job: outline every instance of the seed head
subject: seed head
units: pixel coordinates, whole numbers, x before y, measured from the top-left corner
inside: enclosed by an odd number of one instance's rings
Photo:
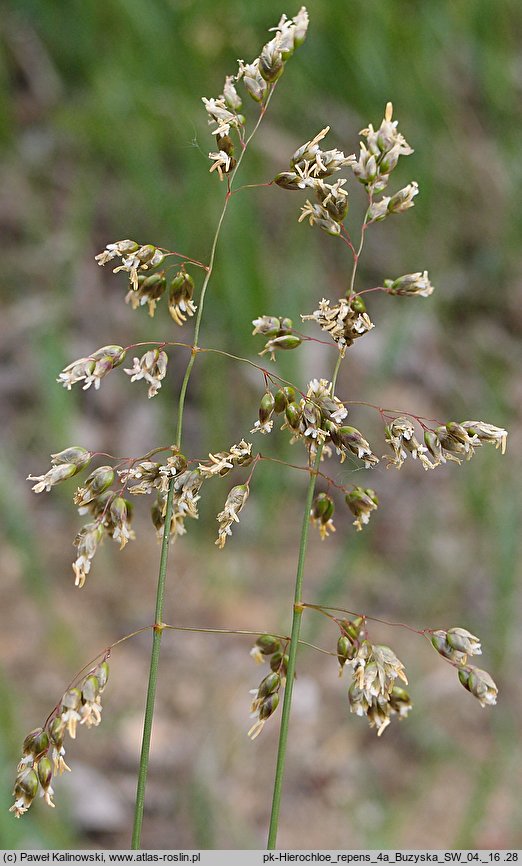
[[[492,678],[487,672],[472,666],[468,666],[458,670],[458,674],[461,684],[477,698],[483,707],[495,705],[497,701],[498,689]]]
[[[79,487],[74,497],[74,501],[76,505],[83,506],[95,499],[113,484],[115,476],[114,469],[110,466],[103,466],[93,470],[86,479],[83,487]]]
[[[372,511],[377,509],[378,505],[378,498],[373,489],[367,488],[363,488],[358,486],[348,493],[345,498],[346,503],[352,513],[356,518],[352,524],[356,527],[357,531],[361,531],[364,525],[368,524]]]
[[[313,525],[319,529],[321,540],[324,540],[332,532],[336,531],[332,519],[335,508],[334,500],[326,493],[322,492],[317,495],[314,499],[310,513],[310,519]]]
[[[315,321],[338,345],[343,357],[347,347],[351,346],[355,340],[375,327],[366,311],[366,307],[362,298],[355,296],[349,299],[341,298],[335,306],[331,307],[331,301],[324,298],[319,302],[319,308],[309,315],[301,315],[303,321],[310,320]]]
[[[270,354],[270,360],[275,361],[275,353],[279,350],[292,350],[301,345],[302,341],[300,337],[294,334],[287,334],[269,339],[264,348],[258,355],[263,356],[268,353]]]
[[[238,515],[244,505],[249,494],[249,490],[248,485],[244,484],[232,488],[227,497],[224,508],[218,515],[217,519],[219,523],[218,537],[215,543],[221,550],[224,546],[228,536],[232,535],[231,527],[233,522],[239,523],[239,519]]]
[[[28,475],[26,479],[38,482],[31,488],[34,492],[39,493],[45,491],[49,492],[52,487],[72,477],[78,473],[79,469],[74,463],[61,463],[52,467],[48,472],[39,476]]]
[[[425,470],[435,467],[426,455],[427,451],[427,446],[418,442],[415,435],[415,427],[411,420],[402,416],[398,416],[389,424],[385,426],[385,438],[393,453],[393,458],[387,457],[388,461],[387,468],[393,465],[398,469],[401,468],[409,454],[415,459],[419,459]]]
[[[140,306],[147,304],[150,317],[154,316],[157,303],[164,294],[166,287],[166,280],[164,272],[162,271],[149,275],[139,274],[137,288],[131,287],[124,300],[131,305],[132,309],[136,309]]]
[[[384,280],[384,286],[390,295],[398,295],[410,297],[414,296],[427,297],[431,295],[434,289],[430,282],[427,271],[404,275],[394,280],[388,279]]]
[[[103,523],[99,522],[92,522],[84,526],[77,535],[74,542],[78,549],[78,555],[76,559],[73,563],[73,570],[75,574],[75,585],[81,588],[85,582],[86,576],[89,572],[91,567],[91,562],[95,555],[99,545],[106,533]]]
[[[263,102],[267,94],[268,90],[267,83],[261,74],[259,67],[259,58],[257,58],[250,64],[245,64],[243,60],[239,60],[239,68],[237,76],[237,80],[242,80],[246,90],[250,97],[259,103]]]
[[[197,309],[192,299],[194,288],[194,282],[191,276],[184,271],[179,271],[170,284],[169,289],[169,311],[172,318],[179,326],[183,325],[188,316],[193,316]]]
[[[365,136],[366,142],[361,142],[359,158],[353,165],[354,174],[360,182],[365,185],[369,193],[381,192],[388,184],[391,171],[396,167],[399,157],[403,155],[410,155],[413,151],[404,138],[397,130],[398,121],[392,121],[393,111],[392,102],[386,104],[384,120],[376,131],[371,124],[365,129],[361,130],[361,135]]]
[[[281,641],[273,635],[265,634],[259,636],[254,646],[250,652],[250,654],[257,663],[263,663],[266,656],[278,653],[280,653],[281,647]]]
[[[140,246],[134,241],[127,240],[106,245],[106,249],[95,257],[99,265],[103,265],[117,257],[121,259],[121,263],[113,272],[125,271],[129,273],[131,289],[138,290],[139,273],[157,267],[166,259],[164,253],[152,244],[148,244]]]
[[[243,124],[244,119],[228,106],[223,95],[217,99],[212,98],[208,99],[203,97],[202,100],[209,117],[208,121],[209,125],[215,125],[215,129],[212,130],[213,134],[220,135],[228,135],[231,128],[240,129]]]
[[[350,711],[358,715],[367,717],[371,727],[375,727],[379,737],[389,724],[393,715],[397,714],[400,719],[406,716],[411,708],[409,696],[405,690],[394,683],[398,678],[407,683],[404,667],[393,651],[387,646],[369,644],[368,640],[362,640],[353,659],[348,662],[353,670],[353,679],[348,692]]]
[[[342,426],[337,428],[334,435],[332,435],[332,440],[337,447],[337,451],[341,456],[341,463],[349,453],[356,456],[364,462],[365,468],[369,468],[377,464],[379,460],[373,453],[368,442],[356,428],[349,426]]]
[[[168,360],[168,356],[166,352],[156,348],[148,351],[140,358],[133,358],[133,368],[125,368],[125,372],[131,376],[131,382],[143,379],[149,384],[148,393],[149,398],[154,397],[158,392],[161,387],[161,382],[166,376]]]
[[[251,707],[251,713],[253,718],[258,719],[248,732],[248,736],[253,740],[260,734],[266,721],[275,711],[279,702],[279,690],[284,683],[283,679],[278,671],[273,670],[261,682],[258,688],[251,691],[254,697]],[[280,665],[284,664],[284,656]]]
[[[71,390],[72,386],[77,382],[84,381],[83,390],[87,390],[93,383],[95,389],[99,389],[101,381],[110,371],[121,364],[126,356],[126,352],[121,346],[109,345],[94,352],[90,357],[78,359],[66,367],[59,375],[57,381],[63,385],[67,390]]]
[[[260,402],[258,417],[258,419],[250,432],[252,433],[259,432],[266,434],[270,433],[273,427],[273,423],[272,416],[274,412],[275,402],[274,395],[268,390],[263,396]]]
[[[252,444],[242,440],[238,443],[231,446],[229,451],[225,451],[214,454],[209,453],[209,462],[206,464],[199,464],[198,469],[203,478],[226,475],[232,469],[237,466],[248,466],[252,461]]]

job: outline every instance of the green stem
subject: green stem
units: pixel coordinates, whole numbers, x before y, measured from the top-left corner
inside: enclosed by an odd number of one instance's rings
[[[144,721],[137,787],[131,848],[136,851],[140,848],[146,783],[148,771],[151,735],[154,712],[162,633],[164,627],[162,622],[164,603],[174,489],[174,478],[169,485],[156,595],[156,608]],[[192,353],[187,365],[178,400],[178,412],[175,443],[178,449],[181,447],[185,398],[192,370],[198,350],[198,342],[206,292],[213,271],[216,251],[223,223],[230,199],[232,185],[245,153],[263,118],[273,92],[272,88],[261,111],[256,124],[244,145],[230,178],[230,184],[224,202],[212,243],[209,263],[201,291],[199,306],[196,318]]]
[[[288,661],[286,681],[281,719],[271,814],[267,847],[269,851],[275,849],[277,837],[287,745],[294,679],[295,675],[297,651],[300,640],[300,633],[303,609],[302,598],[303,578],[310,522],[310,515],[315,489],[318,468],[320,463],[323,446],[319,445],[309,480],[305,502],[301,533],[295,586],[293,614],[291,636],[288,652]],[[342,358],[339,353],[332,380],[332,395],[333,395]]]
[[[300,542],[295,588],[291,639],[288,652],[289,658],[281,720],[270,823],[267,847],[270,851],[276,847],[288,734],[297,651],[299,642],[302,617],[304,606],[302,602],[302,594],[303,576],[309,529],[309,518],[323,446],[319,446],[310,477],[305,504]],[[353,264],[347,297],[351,297],[354,292],[355,281],[359,260],[363,248],[369,208],[365,215],[362,226],[359,247],[354,256]],[[339,353],[332,379],[332,395],[333,397],[342,358]]]
[[[137,786],[131,848],[136,851],[140,846],[144,807],[145,793],[148,769],[151,735],[159,664],[161,637],[163,629],[162,618],[170,537],[169,531],[172,517],[174,488],[171,483],[168,493],[165,518],[165,528],[163,534],[157,589],[155,618],[146,704]]]
[[[178,414],[176,432],[176,445],[179,449],[181,445],[184,406],[187,389],[192,370],[198,350],[197,346],[201,323],[205,296],[208,284],[213,271],[215,256],[216,251],[221,229],[229,203],[230,193],[228,192],[226,196],[213,241],[211,251],[209,265],[202,288],[201,293],[199,306],[195,324],[192,353],[187,365],[180,391],[178,406]],[[236,167],[236,172],[239,165],[239,161]]]
[[[176,436],[176,444],[178,448],[181,446],[184,403],[188,385],[198,348],[198,341],[206,292],[213,270],[217,246],[221,230],[232,192],[232,186],[235,178],[247,149],[257,131],[266,111],[272,95],[273,88],[269,93],[266,101],[261,111],[257,122],[250,135],[246,141],[230,178],[230,185],[224,203],[212,244],[208,269],[202,287],[198,312],[196,318],[193,343],[194,347],[186,369],[179,396],[178,413]]]
[[[354,293],[355,278],[356,276],[358,265],[364,244],[365,234],[367,227],[367,221],[369,209],[366,212],[362,226],[359,247],[355,254],[349,287],[346,294],[347,298],[351,298]]]

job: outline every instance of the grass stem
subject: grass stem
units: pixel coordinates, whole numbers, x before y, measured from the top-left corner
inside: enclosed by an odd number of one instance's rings
[[[300,640],[301,621],[304,608],[302,604],[302,596],[304,569],[308,539],[310,520],[310,515],[323,446],[319,445],[310,475],[305,502],[299,548],[299,552],[294,594],[294,603],[290,644],[288,650],[288,661],[286,682],[281,719],[270,822],[267,848],[272,851],[276,846],[286,754],[292,698],[296,666],[297,651]],[[332,380],[332,396],[335,390],[335,386],[342,358],[339,353]]]
[[[174,478],[169,485],[156,594],[156,606],[146,702],[138,776],[131,847],[134,851],[140,849],[145,797],[145,791],[148,772],[151,736],[154,713],[163,626],[162,621],[164,604],[174,489]],[[198,342],[206,292],[213,272],[216,252],[222,227],[230,199],[232,185],[248,146],[257,131],[267,109],[273,91],[272,87],[260,112],[257,122],[245,144],[239,157],[235,168],[230,177],[230,181],[212,243],[209,262],[202,287],[195,324],[193,347],[187,366],[179,394],[175,444],[180,449],[182,440],[184,407],[187,390],[192,370],[198,350]]]

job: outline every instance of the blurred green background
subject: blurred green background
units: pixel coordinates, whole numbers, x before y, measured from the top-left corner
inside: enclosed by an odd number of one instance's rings
[[[520,592],[518,579],[520,499],[520,262],[521,4],[512,0],[389,0],[311,1],[309,39],[289,63],[241,175],[242,183],[264,183],[285,167],[294,149],[329,123],[331,144],[352,153],[367,122],[379,123],[388,99],[415,154],[398,165],[392,189],[417,179],[421,191],[414,210],[371,228],[358,287],[378,285],[384,278],[427,268],[437,291],[428,301],[369,296],[375,331],[350,349],[337,388],[342,399],[364,400],[443,419],[483,419],[511,430],[507,457],[484,447],[470,464],[424,473],[415,463],[396,473],[379,466],[370,477],[382,503],[368,530],[357,536],[339,500],[336,536],[323,543],[312,535],[304,597],[423,627],[465,626],[483,638],[484,664],[501,688],[498,708],[482,710],[425,642],[405,630],[373,625],[371,639],[391,644],[407,667],[415,707],[407,722],[392,725],[380,740],[348,711],[346,688],[333,660],[303,650],[299,666],[279,843],[286,847],[522,848],[522,805],[515,792],[522,765],[520,739]],[[186,360],[185,350],[171,352],[169,377],[155,401],[118,371],[96,393],[66,392],[53,381],[62,366],[104,344],[191,337],[190,325],[180,332],[161,306],[153,320],[123,304],[126,280],[96,266],[93,257],[107,242],[129,236],[206,260],[224,189],[208,170],[207,152],[214,149],[200,97],[220,94],[224,76],[255,56],[285,8],[272,0],[257,5],[241,0],[68,0],[7,0],[1,22],[0,223],[2,236],[0,409],[2,414],[1,485],[0,843],[4,847],[128,847],[149,648],[148,634],[115,651],[102,727],[82,734],[68,751],[71,776],[57,781],[54,813],[39,801],[19,823],[7,812],[20,742],[45,717],[77,668],[118,637],[152,621],[159,552],[144,501],[136,510],[137,541],[120,554],[106,543],[81,593],[73,586],[71,541],[81,523],[70,503],[73,483],[36,498],[23,478],[46,471],[49,454],[72,444],[133,456],[173,439],[176,397]],[[253,745],[247,739],[249,690],[260,680],[245,638],[165,634],[143,843],[148,848],[257,848],[265,845],[279,717],[275,717]],[[165,620],[183,625],[288,630],[305,477],[267,464],[258,468],[241,525],[223,553],[214,548],[215,518],[230,484],[217,481],[201,504],[201,519],[173,550]],[[350,264],[343,245],[295,220],[304,196],[272,188],[242,191],[232,201],[207,302],[201,343],[255,358],[261,339],[250,337],[252,317],[262,314],[298,316],[344,291]],[[220,449],[246,435],[256,416],[263,379],[249,368],[207,355],[197,360],[186,409],[185,449],[193,457]],[[331,373],[335,353],[313,342],[277,362],[280,373],[301,383]],[[381,453],[383,432],[376,412],[359,407],[349,414]],[[266,452],[303,463],[303,455],[278,433],[256,444]],[[335,632],[311,613],[304,625],[307,639],[333,649]],[[364,478],[345,466],[331,470],[341,484]],[[352,223],[361,218],[362,190],[352,186]]]

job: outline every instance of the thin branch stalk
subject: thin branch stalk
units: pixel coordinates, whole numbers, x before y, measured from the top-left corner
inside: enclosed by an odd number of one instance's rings
[[[137,787],[131,848],[136,851],[140,848],[145,796],[145,790],[148,772],[151,736],[154,712],[163,626],[162,622],[170,538],[170,531],[174,490],[174,478],[169,485],[156,595],[156,608],[144,721]],[[195,323],[193,346],[181,387],[178,402],[178,412],[175,443],[177,448],[181,447],[185,398],[192,370],[198,350],[198,342],[206,292],[213,270],[218,242],[231,195],[231,187],[248,146],[260,125],[273,92],[272,88],[262,109],[254,129],[245,143],[234,170],[231,175],[230,182],[211,247],[211,253],[201,292],[199,306]]]
[[[295,585],[293,614],[290,644],[288,650],[288,660],[286,681],[281,719],[270,822],[267,846],[268,850],[273,850],[276,846],[282,791],[294,680],[295,676],[297,651],[299,645],[302,616],[303,611],[302,598],[304,568],[306,556],[310,521],[310,515],[323,446],[319,444],[313,466],[313,470],[310,475],[305,501]],[[332,380],[332,395],[335,390],[335,386],[342,358],[339,353]]]
[[[294,679],[303,608],[302,597],[303,577],[308,538],[310,513],[323,446],[319,445],[313,467],[313,471],[310,476],[305,504],[301,534],[295,588],[291,640],[288,652],[289,658],[280,729],[269,831],[267,846],[268,850],[272,850],[276,847],[283,782]],[[367,209],[362,226],[359,246],[353,257],[353,263],[347,297],[353,296],[359,259],[363,249],[368,215]],[[339,354],[332,378],[332,395],[333,397],[343,355]]]
[[[170,537],[170,529],[173,507],[173,500],[174,488],[171,483],[168,493],[165,518],[165,529],[163,533],[157,590],[155,617],[146,704],[137,786],[131,847],[134,851],[140,848],[146,786],[155,700],[158,676],[161,638],[163,628],[161,624],[164,605],[165,588]]]

